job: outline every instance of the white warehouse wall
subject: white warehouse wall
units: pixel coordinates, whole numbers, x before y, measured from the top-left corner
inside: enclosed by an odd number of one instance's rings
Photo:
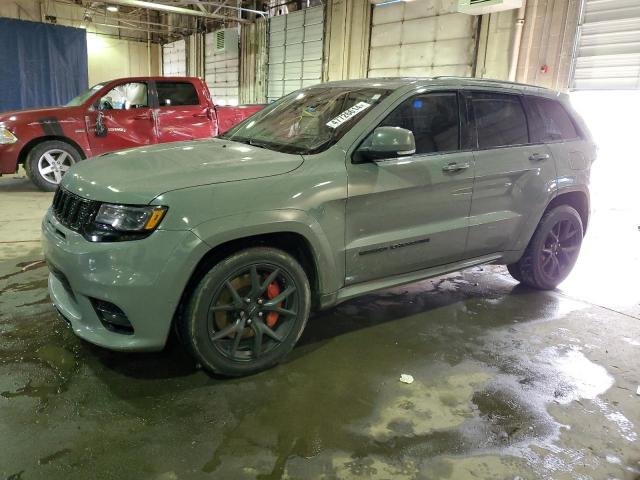
[[[156,44],[150,44],[150,53],[146,43],[123,40],[93,34],[88,32],[87,34],[89,81],[90,85],[121,77],[159,75],[159,64],[160,46]]]

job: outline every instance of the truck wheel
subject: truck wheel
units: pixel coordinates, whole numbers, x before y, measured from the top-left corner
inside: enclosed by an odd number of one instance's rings
[[[40,190],[47,191],[55,191],[60,182],[70,167],[82,159],[80,153],[73,147],[67,143],[55,140],[53,141],[45,141],[35,146],[29,153],[25,164],[25,168],[29,177],[32,181]]]
[[[580,215],[575,209],[567,205],[561,205],[546,213],[542,218],[534,234],[521,259],[515,264],[521,276],[521,283],[537,289],[546,290],[553,289],[565,279],[571,271],[577,259],[583,238],[583,227]]]
[[[179,320],[180,337],[195,358],[209,371],[229,376],[243,376],[264,370],[278,363],[293,349],[305,326],[309,315],[311,300],[309,281],[302,267],[291,255],[275,248],[257,247],[241,251],[230,256],[213,266],[200,281]]]

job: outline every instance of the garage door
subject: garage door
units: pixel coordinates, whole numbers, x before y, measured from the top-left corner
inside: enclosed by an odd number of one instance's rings
[[[215,103],[222,105],[237,105],[239,96],[239,35],[237,29],[226,29],[208,33],[205,38],[205,79]]]
[[[322,77],[323,31],[324,7],[313,7],[286,15],[273,17],[269,22],[269,35],[268,84],[267,95],[269,102],[299,88],[319,83]]]
[[[640,0],[585,0],[583,18],[579,36],[574,69],[573,88],[578,89],[640,89]]]
[[[163,76],[186,76],[186,42],[183,40],[173,42],[163,45],[162,49],[163,57]]]
[[[444,75],[471,76],[474,59],[476,24],[476,17],[456,12],[457,2],[445,0],[434,2],[421,1],[394,3],[385,5],[375,6],[373,12],[369,66],[369,77],[406,76],[429,76]]]

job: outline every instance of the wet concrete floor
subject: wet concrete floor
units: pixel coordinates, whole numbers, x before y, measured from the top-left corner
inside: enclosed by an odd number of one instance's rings
[[[4,177],[0,182],[0,479],[366,479],[640,479],[640,347],[640,297],[637,278],[639,234],[628,215],[596,214],[577,271],[558,292],[537,292],[518,286],[501,266],[477,268],[360,298],[313,316],[298,346],[283,365],[249,378],[229,380],[211,377],[202,371],[174,344],[158,354],[126,354],[109,352],[80,341],[55,315],[46,295],[46,271],[39,245],[39,221],[52,196],[34,191],[25,180]],[[614,228],[622,242],[617,270],[602,260],[602,246]],[[416,378],[412,385],[398,382],[403,372]]]

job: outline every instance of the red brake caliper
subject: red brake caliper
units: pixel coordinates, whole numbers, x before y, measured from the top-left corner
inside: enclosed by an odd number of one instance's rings
[[[269,300],[270,300],[276,297],[280,294],[281,290],[278,284],[274,281],[268,286],[267,291],[267,296]],[[277,312],[268,312],[266,319],[266,324],[272,329],[278,321],[279,315]]]

